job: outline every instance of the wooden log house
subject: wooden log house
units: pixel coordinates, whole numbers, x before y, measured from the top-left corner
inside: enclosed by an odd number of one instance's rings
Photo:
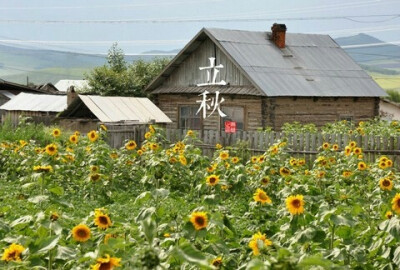
[[[209,129],[225,131],[227,121],[236,123],[236,130],[254,130],[271,126],[274,130],[279,130],[285,122],[313,123],[319,126],[332,121],[345,119],[355,121],[365,120],[379,115],[379,97],[387,95],[355,61],[328,35],[286,33],[286,26],[282,24],[274,24],[271,28],[272,32],[262,32],[204,28],[189,42],[154,80],[147,86],[146,91],[153,96],[155,103],[173,122],[171,128],[193,129],[198,130]],[[227,116],[221,118],[218,108]],[[207,105],[201,109],[203,98]],[[206,116],[202,115],[205,109]]]

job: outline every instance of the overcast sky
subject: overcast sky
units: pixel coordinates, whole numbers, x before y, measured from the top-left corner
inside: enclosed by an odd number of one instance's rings
[[[47,0],[0,0],[0,44],[92,53],[106,53],[113,42],[117,42],[126,54],[135,54],[153,50],[162,50],[181,49],[202,27],[208,27],[262,31],[269,30],[274,22],[285,23],[289,32],[329,34],[333,37],[348,36],[360,33],[366,33],[388,42],[400,42],[400,0],[202,0],[141,0],[67,0],[63,1]]]

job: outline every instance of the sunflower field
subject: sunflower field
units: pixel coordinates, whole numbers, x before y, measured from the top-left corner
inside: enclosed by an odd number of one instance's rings
[[[195,132],[189,130],[184,140],[171,144],[165,140],[162,129],[150,125],[144,142],[127,141],[125,146],[119,149],[110,148],[104,140],[108,132],[104,126],[87,134],[68,133],[56,128],[51,132],[52,140],[43,144],[34,140],[1,141],[0,150],[0,246],[1,252],[0,269],[284,269],[400,269],[400,209],[399,174],[389,157],[381,156],[372,164],[363,160],[363,150],[353,141],[346,146],[322,144],[314,162],[308,161],[301,157],[291,157],[284,140],[275,144],[263,154],[245,158],[237,150],[219,145],[212,158],[202,155]]]

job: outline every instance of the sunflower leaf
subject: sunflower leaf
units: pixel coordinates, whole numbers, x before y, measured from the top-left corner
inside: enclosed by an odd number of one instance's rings
[[[37,254],[41,253],[45,253],[52,249],[57,245],[60,238],[60,236],[56,235],[55,236],[51,236],[42,240],[39,244],[39,248],[41,248],[36,252]]]
[[[188,243],[186,243],[178,247],[177,246],[174,250],[174,254],[178,259],[186,261],[192,264],[195,264],[201,266],[206,269],[213,269],[211,265],[209,263],[204,255],[198,250]]]

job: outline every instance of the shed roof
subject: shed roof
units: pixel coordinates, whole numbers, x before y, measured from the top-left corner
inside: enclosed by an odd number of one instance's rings
[[[278,48],[269,38],[270,32],[264,32],[207,28],[203,28],[170,63],[155,80],[150,83],[146,90],[154,90],[161,86],[165,79],[193,52],[198,48],[203,41],[209,38],[220,48],[259,91],[260,95],[271,96],[290,96],[375,97],[387,95],[359,65],[328,35],[306,34],[300,34],[286,33],[286,47],[282,49]]]
[[[114,96],[110,97],[106,96],[84,95],[78,95],[78,98],[71,104],[67,110],[60,114],[60,117],[66,117],[73,116],[74,109],[82,103],[102,122],[106,123],[119,122],[128,122],[147,123],[153,120],[157,123],[171,123],[172,121],[153,103],[148,98],[130,97],[122,97]]]
[[[60,112],[64,110],[67,106],[67,98],[64,94],[63,96],[59,95],[32,94],[22,92],[0,107],[0,109],[11,111],[29,111],[52,112]]]

